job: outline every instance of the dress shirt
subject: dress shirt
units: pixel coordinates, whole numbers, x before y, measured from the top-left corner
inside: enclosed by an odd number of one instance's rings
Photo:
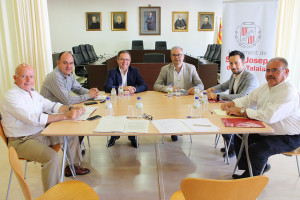
[[[263,85],[256,89],[247,96],[233,100],[236,107],[242,107],[246,108],[246,111],[249,118],[256,119],[264,122],[271,126],[274,130],[274,134],[279,135],[295,135],[300,133],[300,100],[299,91],[291,83],[287,81],[283,81],[283,82],[271,88],[267,83]]]
[[[66,77],[57,66],[52,72],[48,74],[43,84],[41,89],[40,94],[46,98],[54,102],[59,102],[66,105],[70,105],[80,103],[90,99],[90,97],[88,93],[90,91],[87,89],[82,87],[74,77],[71,73],[66,79]],[[77,95],[71,95],[70,93],[71,91]]]
[[[63,104],[52,102],[42,96],[37,92],[32,89],[31,94],[15,85],[14,84],[13,88],[7,91],[0,105],[0,111],[2,118],[1,122],[3,126],[4,132],[7,137],[19,137],[32,135],[38,133],[44,129],[48,119],[48,114],[44,113],[58,113],[59,107]]]
[[[122,79],[122,84],[123,88],[125,86],[127,86],[127,75],[128,69],[125,74],[122,69],[119,67],[120,72]]]
[[[177,72],[177,70],[175,66],[174,67],[174,85],[178,87],[179,88],[184,88],[184,66],[183,64],[179,72]]]
[[[235,95],[237,92],[238,87],[239,85],[239,81],[241,77],[243,72],[244,72],[244,70],[239,74],[237,74],[239,75],[235,77],[235,78],[233,89]]]

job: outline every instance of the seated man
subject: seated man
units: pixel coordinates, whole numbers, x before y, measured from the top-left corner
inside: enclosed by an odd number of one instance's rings
[[[118,92],[118,87],[122,84],[124,92],[129,90],[130,94],[142,92],[147,90],[147,86],[140,73],[138,69],[130,66],[131,59],[131,55],[129,51],[124,50],[119,52],[118,51],[117,59],[118,67],[117,67],[113,69],[109,70],[106,81],[104,87],[106,93],[110,93],[113,86],[115,86],[115,87]],[[110,140],[108,142],[107,146],[109,147],[114,145],[116,140],[120,138],[119,136],[111,136]],[[128,136],[128,138],[131,142],[131,145],[137,149],[137,145],[136,140],[134,136]]]
[[[0,105],[0,111],[2,119],[1,123],[5,134],[8,139],[8,146],[14,146],[19,157],[41,163],[43,168],[41,169],[44,192],[45,192],[53,186],[59,183],[60,174],[59,171],[59,154],[48,146],[64,142],[63,137],[53,136],[44,136],[40,134],[47,124],[57,121],[69,119],[74,119],[78,117],[84,112],[84,108],[80,107],[70,107],[57,103],[52,102],[42,96],[32,88],[34,85],[34,71],[33,67],[27,64],[20,64],[16,69],[14,77],[15,83],[12,89],[7,91]],[[80,163],[82,159],[78,137],[69,137],[71,153],[74,163]],[[75,167],[76,175],[83,175],[90,172],[88,168]],[[69,167],[66,167],[65,174],[67,177],[72,175]],[[52,113],[57,113],[57,112],[61,114],[49,115]]]
[[[194,94],[194,87],[197,83],[200,87],[200,91],[204,89],[204,85],[199,77],[195,67],[196,66],[183,62],[184,58],[183,48],[176,46],[171,49],[171,57],[172,63],[169,64],[165,66],[163,66],[157,79],[153,87],[155,91],[166,92],[170,82],[171,84],[172,82],[173,90],[174,91],[180,89],[184,89],[188,92],[189,96]],[[171,137],[173,141],[177,141],[178,137],[174,135],[171,136]]]
[[[42,96],[54,102],[59,102],[66,105],[70,105],[80,103],[92,98],[92,99],[98,96],[99,92],[97,88],[93,88],[89,90],[82,87],[74,77],[72,73],[74,66],[74,61],[73,57],[70,53],[66,52],[62,52],[59,56],[57,62],[57,66],[52,72],[48,74],[45,80],[42,85],[40,93]],[[80,135],[79,140],[81,144],[84,137]],[[70,94],[72,90],[75,95]]]
[[[243,53],[239,51],[233,51],[229,53],[229,63],[232,73],[232,74],[229,80],[223,83],[213,87],[207,89],[207,93],[208,99],[217,100],[223,100],[227,101],[242,97],[249,94],[252,90],[256,89],[259,85],[258,81],[256,77],[253,73],[247,71],[245,67],[245,57]],[[226,144],[229,144],[230,138],[231,140],[229,148],[228,155],[230,157],[235,156],[234,145],[234,141],[231,134],[222,134]],[[229,90],[229,94],[219,93]],[[221,148],[221,152],[225,152],[225,148]],[[225,153],[223,156],[225,157]]]
[[[221,106],[224,111],[229,115],[243,116],[253,119],[260,120],[271,126],[274,130],[274,134],[250,134],[248,139],[249,147],[249,154],[254,176],[259,175],[270,156],[284,152],[292,151],[300,146],[300,95],[298,90],[287,80],[286,80],[289,74],[288,64],[285,58],[278,57],[272,59],[267,63],[265,76],[267,83],[254,90],[247,96],[236,99]],[[249,177],[249,173],[245,151],[243,151],[241,158],[238,164],[239,169],[246,171],[241,175],[233,174],[234,179]],[[241,141],[236,135],[235,137],[234,143],[236,152],[240,150]],[[270,164],[264,171],[268,171],[266,169],[270,169]]]

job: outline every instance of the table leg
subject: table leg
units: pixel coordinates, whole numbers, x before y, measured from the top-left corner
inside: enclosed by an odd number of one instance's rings
[[[63,182],[65,167],[66,156],[67,148],[66,148],[68,145],[68,139],[67,141],[66,136],[64,136],[64,148],[63,157],[62,166],[61,173],[60,182]]]
[[[248,166],[250,177],[253,177],[253,173],[250,159],[248,149],[248,138],[249,134],[244,134],[243,137],[244,142],[245,146],[245,150],[247,159]]]
[[[234,169],[233,174],[234,174],[236,170],[240,159],[244,148],[244,142],[243,138],[238,135],[237,135],[242,141],[239,153],[237,159]]]

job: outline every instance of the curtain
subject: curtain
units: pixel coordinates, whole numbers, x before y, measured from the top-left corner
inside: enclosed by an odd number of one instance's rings
[[[275,55],[283,57],[287,59],[289,63],[289,67],[290,71],[289,76],[292,83],[300,90],[300,63],[298,59],[300,58],[300,0],[280,0],[278,12],[278,20],[277,31],[276,46]]]
[[[0,34],[1,32],[0,41],[0,62],[1,66],[0,71],[1,72],[0,77],[1,82],[0,93],[0,99],[2,98],[4,93],[13,85],[13,77],[16,66],[22,63],[27,63],[33,66],[35,70],[35,89],[39,90],[46,76],[52,69],[52,57],[49,22],[48,15],[47,0],[0,0]]]

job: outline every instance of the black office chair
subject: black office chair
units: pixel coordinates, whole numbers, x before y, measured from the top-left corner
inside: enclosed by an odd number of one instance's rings
[[[211,48],[212,44],[208,44],[207,49],[204,55],[205,56],[200,56],[200,58],[205,58],[206,60],[211,50]]]
[[[132,50],[144,50],[143,41],[144,40],[133,40],[132,43]]]
[[[90,63],[94,62],[94,60],[90,58],[86,49],[86,46],[84,45],[79,45],[81,52],[84,58],[84,61]]]
[[[166,41],[156,41],[155,46],[155,50],[167,50],[167,45]]]
[[[211,59],[208,60],[211,61],[212,61],[217,59],[221,51],[221,45],[217,44],[215,48],[215,49],[214,53]]]
[[[85,44],[86,49],[88,54],[91,59],[95,61],[98,60],[98,57],[93,54],[91,45],[89,44]]]
[[[147,53],[149,54],[144,54],[144,63],[165,63],[165,54],[159,53]]]
[[[101,57],[98,57],[94,49],[93,45],[90,45],[92,54],[94,54],[92,55],[98,59]]]
[[[209,60],[211,60],[213,55],[214,55],[214,54],[217,44],[212,44],[210,51],[206,59]]]
[[[86,68],[86,65],[89,63],[85,63],[84,59],[79,46],[76,46],[72,48],[74,61],[75,67],[75,74],[79,77],[83,77],[87,78],[88,76],[88,72]],[[87,88],[88,84],[87,85],[87,81],[86,81],[80,85],[84,86],[83,87]]]

